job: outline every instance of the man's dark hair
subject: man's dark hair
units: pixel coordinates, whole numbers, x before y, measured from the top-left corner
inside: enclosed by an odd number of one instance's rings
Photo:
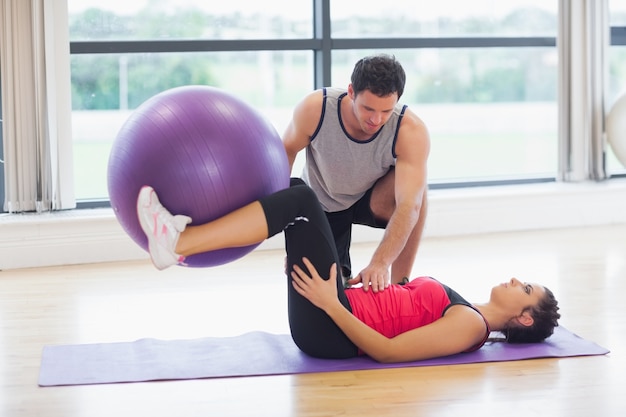
[[[406,80],[405,72],[401,64],[396,60],[394,56],[385,54],[380,54],[361,58],[355,65],[351,78],[352,87],[356,96],[361,92],[367,90],[380,97],[384,97],[394,93],[400,98],[403,94]]]

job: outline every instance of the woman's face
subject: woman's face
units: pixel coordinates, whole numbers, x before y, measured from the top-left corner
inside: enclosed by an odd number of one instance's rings
[[[545,294],[545,290],[543,286],[535,283],[522,282],[515,278],[511,278],[509,281],[492,288],[491,295],[491,302],[510,308],[513,314],[519,314],[528,307],[534,306],[538,304]]]

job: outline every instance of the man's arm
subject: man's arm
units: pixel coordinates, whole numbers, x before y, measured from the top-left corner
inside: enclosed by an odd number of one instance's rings
[[[283,134],[282,140],[289,161],[290,171],[292,170],[297,154],[309,145],[311,136],[315,130],[320,119],[322,105],[323,95],[321,90],[316,90],[305,97],[294,109],[291,121],[288,125]]]
[[[391,265],[398,260],[401,255],[407,257],[404,267],[407,271],[399,271],[408,277],[411,272],[412,264],[417,248],[417,242],[410,242],[414,247],[409,250],[413,253],[402,254],[405,248],[418,222],[427,190],[427,162],[430,149],[430,141],[427,129],[423,122],[414,114],[407,111],[399,131],[396,147],[397,160],[396,161],[394,190],[395,208],[389,220],[382,239],[374,253],[370,263],[359,275],[366,291],[369,283],[375,291],[384,289],[389,284],[389,270]],[[421,234],[421,230],[414,232]]]

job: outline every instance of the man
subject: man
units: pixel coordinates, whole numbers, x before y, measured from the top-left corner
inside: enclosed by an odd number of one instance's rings
[[[430,149],[430,140],[426,125],[410,110],[398,102],[404,91],[406,75],[401,65],[393,56],[377,55],[361,59],[356,63],[347,89],[325,88],[310,93],[295,107],[292,119],[282,137],[291,168],[299,151],[306,149],[306,162],[302,178],[315,191],[327,215],[339,253],[342,274],[350,286],[362,281],[364,290],[383,291],[390,283],[401,283],[405,277],[410,276],[424,226],[427,209],[427,161]],[[353,278],[349,253],[352,224],[362,224],[386,230],[368,265]]]

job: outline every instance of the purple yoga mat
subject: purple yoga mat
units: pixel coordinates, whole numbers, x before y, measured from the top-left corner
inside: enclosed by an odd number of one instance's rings
[[[516,345],[501,343],[489,343],[476,352],[460,354],[435,359],[404,363],[388,364],[378,363],[367,357],[339,360],[316,359],[303,354],[296,346],[289,335],[279,335],[262,332],[253,332],[234,337],[212,337],[189,340],[170,340],[142,339],[135,342],[44,346],[39,379],[39,386],[77,385],[188,379],[233,377],[290,374],[423,366],[446,365],[517,360],[537,358],[581,356],[606,354],[610,351],[576,335],[561,327],[557,327],[554,334],[543,343]]]

